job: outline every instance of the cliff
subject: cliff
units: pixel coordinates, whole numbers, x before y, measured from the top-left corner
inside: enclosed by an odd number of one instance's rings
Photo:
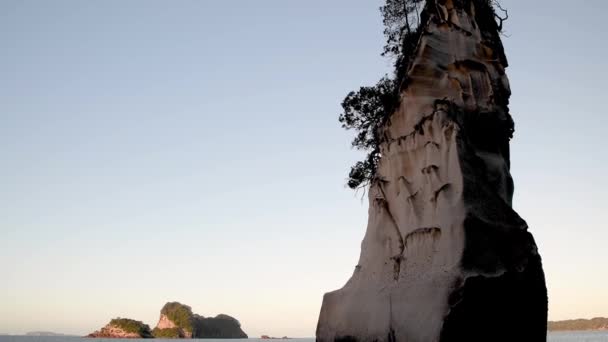
[[[189,306],[176,302],[169,302],[161,309],[161,313],[159,321],[153,332],[154,336],[165,338],[247,338],[247,335],[242,331],[239,321],[230,316],[222,314],[215,317],[206,318],[200,315],[194,314]]]
[[[165,304],[161,310],[160,318],[156,327],[154,328],[153,333],[155,337],[172,338],[193,338],[193,325],[194,315],[190,307],[177,302],[171,302]]]
[[[599,330],[608,330],[608,318],[597,317],[592,319],[581,319],[558,321],[548,321],[548,331],[576,331]]]
[[[108,324],[99,330],[88,335],[87,337],[98,338],[152,338],[153,336],[148,325],[144,324],[143,322],[124,318],[117,318],[111,320]]]
[[[324,295],[317,328],[317,341],[379,342],[478,341],[546,341],[547,296],[540,256],[526,222],[512,209],[513,183],[510,173],[510,157],[509,142],[514,129],[508,106],[511,91],[505,71],[507,64],[491,4],[486,0],[428,0],[425,5],[414,49],[398,82],[398,104],[379,128],[376,165],[369,186],[369,218],[358,264],[352,276],[342,289]]]

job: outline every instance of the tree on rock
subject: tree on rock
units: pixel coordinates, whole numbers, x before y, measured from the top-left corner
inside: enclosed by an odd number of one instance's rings
[[[342,124],[343,128],[356,130],[357,134],[352,142],[352,146],[357,149],[369,152],[365,160],[358,163],[352,167],[349,175],[348,186],[353,189],[365,186],[375,173],[377,161],[379,157],[380,133],[380,127],[385,123],[389,116],[396,108],[398,95],[395,81],[387,77],[383,77],[375,86],[369,87],[362,87],[356,92],[351,92],[347,95],[342,104],[344,112],[340,115],[339,120]]]

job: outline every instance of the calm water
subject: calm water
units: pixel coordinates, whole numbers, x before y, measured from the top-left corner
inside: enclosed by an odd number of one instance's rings
[[[176,342],[176,340],[155,339],[151,340],[119,339],[88,339],[77,337],[65,337],[11,336],[0,336],[0,342],[127,342],[144,341],[148,342],[155,341],[159,341]],[[563,332],[558,333],[550,333],[548,339],[551,342],[608,342],[608,332]],[[204,342],[225,342],[229,341],[234,342],[269,342],[269,340],[254,339],[238,340],[205,339]],[[304,338],[302,339],[291,339],[290,342],[314,342],[314,338]],[[281,342],[283,340],[273,340],[277,342]]]
[[[550,333],[547,341],[551,341],[572,342],[608,342],[608,332],[558,332],[554,333]]]

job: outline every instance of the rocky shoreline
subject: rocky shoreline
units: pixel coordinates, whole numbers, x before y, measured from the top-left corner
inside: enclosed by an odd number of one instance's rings
[[[558,321],[548,321],[548,331],[608,331],[608,318],[601,317],[597,317],[592,319],[578,319]]]

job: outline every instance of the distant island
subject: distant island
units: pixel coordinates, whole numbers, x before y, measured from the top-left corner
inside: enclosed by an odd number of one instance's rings
[[[285,336],[281,337],[281,338],[269,336],[267,335],[261,335],[260,339],[290,339],[289,337]]]
[[[27,336],[72,336],[65,334],[52,332],[44,331],[35,331],[31,332],[28,332],[24,335]]]
[[[599,317],[591,319],[579,319],[559,321],[548,321],[548,331],[578,331],[601,330],[608,330],[608,318]]]
[[[105,326],[99,330],[92,333],[86,336],[92,338],[208,338],[222,339],[233,338],[248,338],[247,334],[241,329],[240,322],[236,319],[228,315],[220,314],[214,317],[204,317],[193,313],[191,307],[177,302],[170,302],[165,304],[161,310],[159,322],[152,331],[149,326],[140,321],[124,318],[117,318],[113,319]]]

